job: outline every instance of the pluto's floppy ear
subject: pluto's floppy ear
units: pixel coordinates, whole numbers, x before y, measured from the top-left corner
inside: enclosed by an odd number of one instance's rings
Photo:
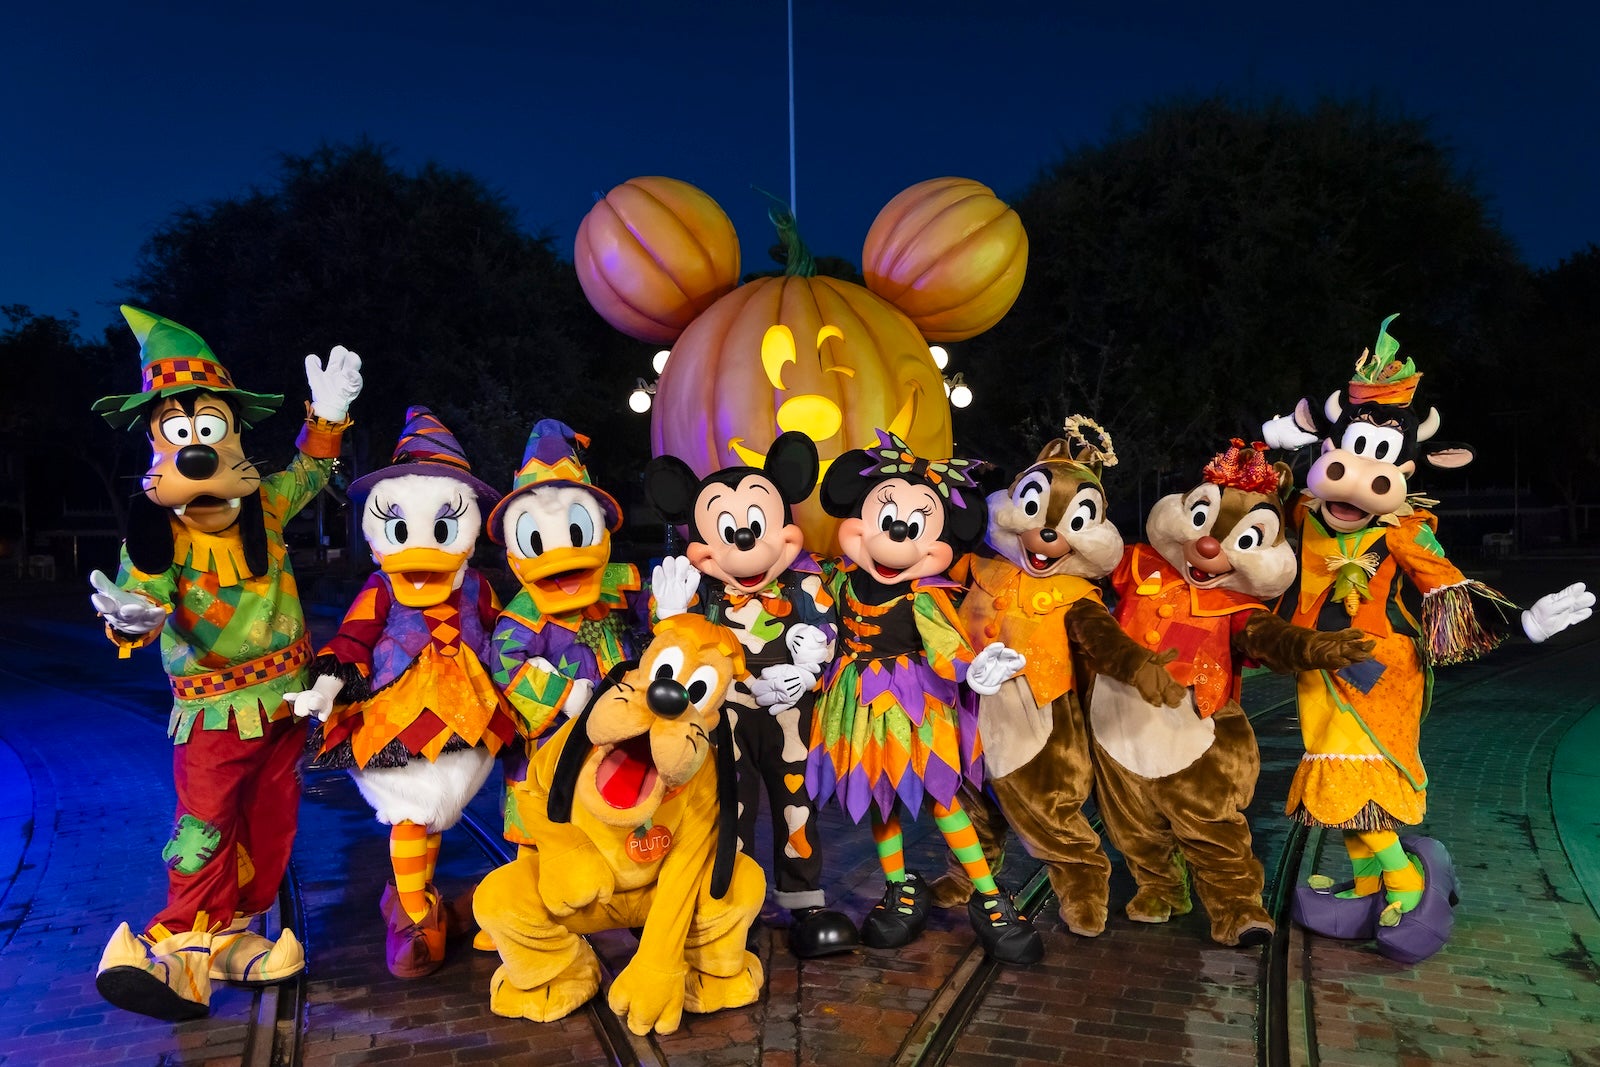
[[[805,434],[798,431],[788,431],[778,436],[769,449],[764,463],[763,472],[778,489],[783,500],[790,505],[799,504],[809,497],[816,485],[819,467],[819,458],[815,443]]]
[[[172,510],[160,507],[141,493],[130,501],[127,532],[125,542],[130,562],[139,570],[148,574],[161,574],[171,568],[174,562],[174,541],[171,526],[173,519]]]
[[[730,888],[738,847],[736,769],[734,758],[734,745],[728,714],[720,715],[714,734],[718,803],[718,826],[713,868],[709,888],[714,899],[723,899]]]
[[[646,496],[668,522],[677,525],[692,524],[693,510],[701,485],[700,480],[685,462],[675,456],[662,456],[651,460],[645,467],[643,477]]]
[[[241,497],[238,523],[246,563],[253,577],[266,576],[269,567],[268,542],[263,506],[260,491]]]
[[[626,661],[615,666],[597,688],[572,728],[559,755],[547,800],[547,815],[552,823],[568,823],[571,819],[571,813],[578,776],[587,757],[594,747],[587,734],[587,721],[596,701],[609,690],[629,671],[638,666],[638,661]]]

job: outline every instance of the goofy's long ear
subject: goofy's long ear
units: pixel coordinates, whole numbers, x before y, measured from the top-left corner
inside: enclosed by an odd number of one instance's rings
[[[261,577],[267,574],[269,566],[268,541],[261,495],[259,491],[242,497],[240,501],[240,513],[237,521],[246,563],[253,577]]]
[[[174,562],[174,541],[171,526],[173,512],[156,504],[140,493],[130,501],[127,532],[125,542],[130,562],[139,570],[148,574],[161,574],[171,568]]]
[[[714,735],[719,813],[714,861],[709,889],[714,899],[723,899],[730,888],[738,847],[736,769],[734,757],[734,744],[728,715],[724,712],[714,730]]]
[[[652,505],[660,511],[667,522],[676,525],[692,525],[695,504],[701,485],[700,480],[685,461],[673,456],[661,456],[651,460],[645,467],[643,475],[645,493]]]
[[[616,685],[627,672],[638,666],[637,661],[627,661],[616,665],[592,694],[589,702],[574,724],[558,757],[547,801],[548,818],[554,823],[570,823],[577,780],[583,764],[594,747],[587,734],[587,725],[590,713],[597,699]]]

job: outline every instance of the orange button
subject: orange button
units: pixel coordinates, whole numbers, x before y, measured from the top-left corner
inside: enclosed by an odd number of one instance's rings
[[[1161,636],[1159,632],[1153,629],[1146,632],[1145,637],[1145,641],[1152,646],[1158,642]]]
[[[999,634],[999,626],[991,624],[985,627],[984,633],[989,639],[994,640],[998,638]]]
[[[1012,604],[1008,596],[997,597],[994,601],[994,607],[999,610],[1003,611],[1009,609]]]
[[[1158,607],[1158,615],[1162,618],[1171,618],[1175,612],[1175,608],[1169,604],[1163,604]]]

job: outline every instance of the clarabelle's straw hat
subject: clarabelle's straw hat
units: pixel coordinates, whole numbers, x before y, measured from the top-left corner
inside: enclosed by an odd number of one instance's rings
[[[499,499],[499,493],[472,474],[470,465],[457,439],[426,406],[413,406],[407,409],[406,420],[390,465],[362,476],[350,484],[348,494],[353,500],[362,501],[377,482],[407,475],[453,478],[471,488],[482,505],[486,506]]]
[[[608,528],[614,532],[621,527],[622,513],[619,504],[610,494],[594,486],[577,450],[580,445],[586,447],[590,441],[559,420],[543,419],[534,426],[526,445],[523,460],[515,476],[512,489],[493,510],[488,519],[488,530],[491,540],[499,545],[504,543],[503,517],[506,507],[515,499],[541,486],[571,485],[585,489],[600,501],[607,517]]]
[[[240,418],[247,426],[273,413],[285,398],[280,394],[261,394],[240,389],[203,339],[190,329],[161,316],[124,304],[120,310],[141,345],[141,392],[109,396],[97,400],[91,407],[117,429],[133,428],[143,423],[147,407],[166,397],[189,392],[204,392],[227,398],[236,405]]]

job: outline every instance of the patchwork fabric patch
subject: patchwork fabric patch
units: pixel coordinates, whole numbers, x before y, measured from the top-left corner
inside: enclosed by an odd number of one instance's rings
[[[185,813],[177,822],[171,838],[162,851],[162,857],[169,868],[183,875],[193,875],[203,868],[214,856],[222,835],[218,827]]]
[[[1370,693],[1386,670],[1386,666],[1374,658],[1338,669],[1335,674],[1365,694]]]

